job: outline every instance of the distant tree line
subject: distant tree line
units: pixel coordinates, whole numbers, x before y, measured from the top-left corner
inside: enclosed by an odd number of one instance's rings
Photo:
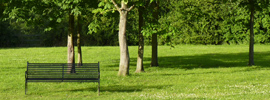
[[[173,0],[165,0],[164,2],[160,1],[158,15],[157,23],[145,23],[142,29],[145,45],[151,45],[152,37],[151,39],[152,33],[158,33],[158,45],[165,45],[190,44],[212,44],[216,45],[227,44],[248,44],[249,42],[250,11],[243,4],[244,0]],[[50,0],[44,0],[40,3],[40,7],[52,7],[42,11],[33,11],[40,8],[32,8],[31,4],[25,4],[19,0],[1,0],[0,5],[0,46],[3,47],[28,46],[66,46],[69,19],[68,14],[62,9],[49,3]],[[119,14],[115,11],[105,11],[98,9],[113,6],[106,3],[111,1],[109,0],[101,4],[101,0],[91,0],[87,2],[84,0],[77,0],[85,3],[79,10],[83,13],[81,22],[82,26],[81,39],[81,45],[86,46],[94,45],[109,46],[114,46],[118,45],[118,33]],[[254,39],[255,43],[266,44],[270,42],[270,6],[263,6],[255,8],[257,9],[254,14]],[[128,45],[138,45],[139,39],[138,35],[139,25],[139,5],[135,5],[135,8],[129,12],[127,28],[127,39]],[[151,5],[142,7],[144,13],[143,16],[144,20],[150,22],[153,17],[151,14],[146,14],[153,11],[153,7]],[[129,0],[129,4],[138,4],[138,2],[147,2],[144,0]],[[28,10],[19,8],[25,6],[24,8],[29,8]],[[13,8],[17,5],[17,9]],[[77,29],[75,24],[75,26],[75,32]]]

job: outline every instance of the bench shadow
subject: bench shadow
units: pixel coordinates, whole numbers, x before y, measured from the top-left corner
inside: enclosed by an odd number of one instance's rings
[[[161,85],[150,86],[136,85],[132,86],[114,85],[110,85],[108,86],[101,86],[100,88],[100,92],[139,92],[144,90],[145,89],[162,89],[169,86],[171,85],[159,86]],[[90,87],[92,88],[84,88],[78,89],[68,90],[74,92],[90,91],[96,92],[97,90],[97,88]]]
[[[101,84],[100,89],[101,94],[103,92],[110,92],[114,93],[119,92],[123,92],[127,93],[134,92],[140,92],[147,89],[159,89],[159,90],[173,86],[171,85],[154,85],[150,86],[138,85],[124,86],[126,85],[114,85],[102,86]],[[38,94],[49,94],[55,92],[55,93],[59,92],[63,92],[67,91],[72,92],[88,92],[86,91],[92,92],[96,92],[98,91],[97,86],[93,86],[93,87],[84,88],[74,89],[58,90],[52,91],[39,91]],[[37,93],[32,92],[34,93],[29,93],[27,94],[33,95]]]

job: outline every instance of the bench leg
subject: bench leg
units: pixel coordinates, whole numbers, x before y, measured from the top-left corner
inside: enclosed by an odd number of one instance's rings
[[[98,96],[100,96],[100,80],[98,83]]]
[[[27,81],[25,81],[25,96],[27,93]]]

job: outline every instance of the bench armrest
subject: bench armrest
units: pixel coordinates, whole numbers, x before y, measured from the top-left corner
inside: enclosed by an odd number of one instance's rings
[[[27,79],[27,76],[28,72],[26,70],[25,72],[25,79]]]

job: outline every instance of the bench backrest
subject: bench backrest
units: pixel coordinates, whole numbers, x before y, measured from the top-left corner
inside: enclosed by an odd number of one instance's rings
[[[26,77],[29,82],[33,81],[40,82],[63,82],[80,82],[93,81],[97,82],[99,79],[100,72],[99,63],[84,63],[79,66],[78,65],[78,64],[57,63],[27,63],[27,72],[26,70],[27,75]],[[75,69],[75,73],[70,73],[70,66],[73,66]]]

